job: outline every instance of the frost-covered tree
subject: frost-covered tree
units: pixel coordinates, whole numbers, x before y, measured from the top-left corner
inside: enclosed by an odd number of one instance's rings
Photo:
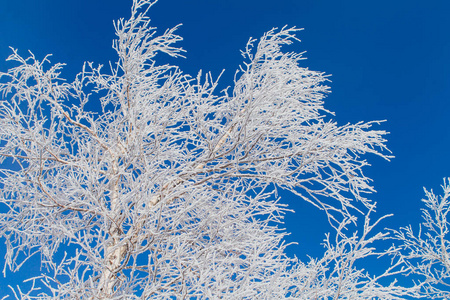
[[[414,233],[413,226],[404,227],[397,231],[393,231],[395,238],[401,242],[402,254],[403,258],[410,268],[410,273],[422,280],[422,294],[429,298],[450,299],[450,231],[450,221],[447,217],[450,210],[450,178],[444,181],[442,186],[444,194],[441,196],[436,196],[433,192],[425,189],[426,198],[422,200],[426,207],[422,211],[423,222],[420,224],[418,232]]]
[[[384,274],[372,276],[355,262],[366,257],[393,254],[399,249],[375,250],[373,243],[386,238],[386,233],[373,233],[369,215],[376,205],[365,196],[373,190],[361,169],[368,164],[362,156],[369,153],[385,158],[384,131],[371,130],[372,122],[339,126],[329,119],[330,114],[322,104],[328,89],[325,75],[300,66],[302,54],[281,52],[281,48],[295,40],[296,28],[273,29],[258,40],[250,39],[243,52],[244,63],[236,73],[233,86],[220,93],[215,90],[219,82],[209,74],[190,77],[175,66],[157,63],[156,55],[161,52],[177,58],[184,51],[173,44],[181,40],[173,28],[158,36],[149,24],[148,11],[155,0],[134,0],[130,19],[115,22],[117,38],[113,45],[119,59],[106,71],[88,62],[72,83],[59,78],[62,64],[50,64],[48,57],[40,61],[32,54],[24,59],[16,49],[8,59],[17,65],[1,75],[0,129],[1,191],[0,234],[6,242],[5,277],[9,271],[23,270],[27,259],[37,253],[42,265],[42,275],[31,278],[32,288],[26,291],[14,288],[15,297],[25,299],[317,299],[327,298],[364,299],[371,298],[396,299],[415,294],[416,289],[398,287],[395,281],[384,285],[379,281],[407,271],[401,258],[394,259]],[[324,211],[335,231],[326,241],[325,257],[304,262],[285,256],[284,232],[278,225],[288,207],[279,202],[279,189],[293,193],[292,201],[305,200]],[[361,213],[366,215],[361,235],[346,231]],[[89,111],[92,104],[98,103],[99,111]]]

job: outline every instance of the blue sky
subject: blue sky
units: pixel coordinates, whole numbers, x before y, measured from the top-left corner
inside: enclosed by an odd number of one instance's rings
[[[307,51],[304,66],[331,74],[331,93],[326,100],[326,108],[336,113],[335,119],[340,123],[376,120],[387,120],[379,128],[390,132],[388,146],[396,157],[390,162],[374,157],[366,157],[373,166],[365,170],[378,192],[371,198],[378,202],[378,214],[394,213],[394,217],[384,223],[385,227],[395,228],[419,221],[424,186],[439,192],[443,177],[450,176],[450,158],[448,151],[450,144],[450,33],[450,2],[446,0],[421,1],[391,0],[366,1],[348,0],[341,1],[327,0],[229,0],[225,1],[197,0],[160,0],[150,12],[153,25],[162,30],[183,23],[178,33],[185,39],[180,45],[187,50],[187,59],[173,60],[187,73],[196,75],[200,68],[217,76],[222,69],[226,69],[223,86],[231,84],[235,69],[242,61],[239,50],[243,48],[249,37],[258,37],[273,27],[294,26],[306,29],[298,34],[302,42],[295,45],[294,49],[300,52]],[[106,64],[116,59],[111,46],[114,35],[113,20],[129,16],[131,0],[24,0],[18,1],[0,0],[0,70],[4,71],[12,66],[3,60],[11,53],[7,46],[17,47],[24,56],[29,48],[39,59],[49,52],[53,54],[52,62],[63,62],[69,64],[62,75],[71,80],[80,69],[84,61]],[[286,229],[291,232],[290,240],[302,242],[291,251],[302,256],[305,251],[312,254],[317,251],[327,229],[325,215],[303,203],[294,203],[286,200],[298,212],[287,216]],[[0,287],[6,283],[2,277]]]

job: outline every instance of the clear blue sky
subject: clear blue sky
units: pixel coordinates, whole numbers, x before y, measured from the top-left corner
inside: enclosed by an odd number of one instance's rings
[[[331,74],[331,93],[326,101],[326,108],[336,113],[335,119],[340,123],[387,119],[379,128],[390,132],[388,145],[396,158],[388,162],[376,157],[366,157],[373,164],[366,171],[378,192],[372,198],[378,202],[378,214],[395,213],[383,226],[395,228],[419,221],[423,186],[439,191],[442,178],[450,175],[450,158],[448,154],[450,143],[450,2],[446,0],[421,1],[415,0],[385,0],[371,1],[349,0],[280,0],[276,1],[260,0],[160,0],[151,11],[152,24],[162,30],[183,23],[178,33],[185,39],[181,44],[187,51],[187,59],[180,59],[176,62],[187,73],[196,75],[199,69],[218,75],[222,69],[226,69],[223,86],[231,84],[235,69],[242,61],[239,51],[250,37],[258,37],[273,27],[292,26],[306,28],[298,36],[303,41],[294,47],[297,52],[307,51],[304,66]],[[104,64],[116,59],[111,46],[114,37],[113,20],[129,16],[131,0],[22,0],[18,1],[0,0],[0,70],[4,71],[12,66],[3,61],[10,53],[8,46],[17,47],[24,56],[29,48],[40,58],[49,53],[53,54],[52,62],[63,62],[68,64],[64,75],[71,80],[86,60]],[[286,228],[291,232],[290,241],[300,241],[301,245],[292,248],[292,252],[301,256],[308,252],[313,255],[317,251],[327,229],[323,214],[302,203],[289,203],[298,213],[287,217]],[[6,279],[0,279],[0,296],[3,290]]]

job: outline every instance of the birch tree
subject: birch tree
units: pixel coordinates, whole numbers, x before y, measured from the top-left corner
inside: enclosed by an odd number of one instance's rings
[[[385,233],[369,234],[373,227],[367,214],[376,207],[366,196],[374,191],[363,171],[366,154],[388,158],[383,131],[371,129],[377,122],[338,125],[324,106],[324,97],[329,91],[326,74],[303,67],[302,54],[283,52],[281,48],[297,40],[297,28],[272,29],[259,39],[250,39],[242,52],[244,62],[236,72],[233,85],[223,91],[216,91],[219,79],[200,72],[195,78],[185,74],[176,66],[158,63],[157,55],[183,56],[184,51],[174,44],[182,39],[173,27],[159,36],[150,24],[148,12],[155,0],[133,0],[130,19],[115,21],[116,40],[112,43],[118,59],[107,67],[87,63],[71,83],[59,77],[64,64],[51,64],[49,55],[40,61],[31,53],[24,57],[14,48],[9,59],[16,65],[1,75],[0,129],[1,189],[0,234],[6,242],[4,277],[11,271],[22,271],[31,256],[41,260],[42,275],[30,278],[31,289],[12,288],[18,299],[311,299],[328,298],[366,299],[372,297],[399,299],[415,292],[395,285],[381,286],[378,279],[405,272],[401,260],[395,260],[383,275],[373,277],[355,265],[354,261],[369,256],[394,253],[395,248],[376,252],[371,242],[387,238]],[[289,208],[278,198],[279,189],[292,193],[291,201],[307,201],[327,216],[337,239],[327,238],[325,258],[304,262],[285,256],[285,233],[279,225]],[[367,217],[362,235],[344,233],[346,227],[356,222],[356,215]],[[99,111],[88,110],[94,103]]]

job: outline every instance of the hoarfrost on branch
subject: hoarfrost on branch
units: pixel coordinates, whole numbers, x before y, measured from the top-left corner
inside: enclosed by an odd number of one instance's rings
[[[113,45],[119,59],[106,71],[88,62],[72,83],[59,77],[63,64],[50,64],[48,55],[40,62],[32,53],[24,59],[15,48],[9,59],[17,65],[1,76],[0,128],[1,204],[0,233],[6,241],[7,252],[3,274],[20,269],[34,253],[40,256],[43,275],[29,279],[33,286],[26,292],[12,286],[14,296],[23,299],[263,299],[375,298],[398,299],[406,295],[415,295],[417,289],[380,284],[379,279],[404,273],[414,268],[395,256],[385,273],[375,277],[356,266],[355,261],[370,256],[393,255],[397,248],[377,252],[371,243],[387,238],[388,233],[371,233],[373,226],[368,215],[376,206],[365,196],[373,190],[361,169],[368,164],[363,157],[368,153],[387,158],[383,131],[370,129],[375,122],[340,125],[328,119],[331,113],[323,107],[323,98],[328,91],[326,74],[301,67],[302,54],[281,52],[281,48],[296,40],[297,28],[272,29],[258,40],[250,39],[242,54],[245,62],[236,73],[233,87],[217,92],[218,79],[200,72],[195,79],[183,73],[178,67],[156,62],[158,52],[179,58],[185,52],[173,44],[181,40],[174,27],[158,37],[146,14],[155,1],[134,0],[130,19],[115,22],[117,38]],[[286,256],[285,232],[278,227],[288,207],[279,201],[279,189],[293,193],[292,201],[308,201],[326,213],[335,233],[325,239],[325,257],[305,263]],[[348,234],[345,228],[352,225],[361,212],[366,216],[362,234]],[[98,102],[99,112],[87,109]]]

